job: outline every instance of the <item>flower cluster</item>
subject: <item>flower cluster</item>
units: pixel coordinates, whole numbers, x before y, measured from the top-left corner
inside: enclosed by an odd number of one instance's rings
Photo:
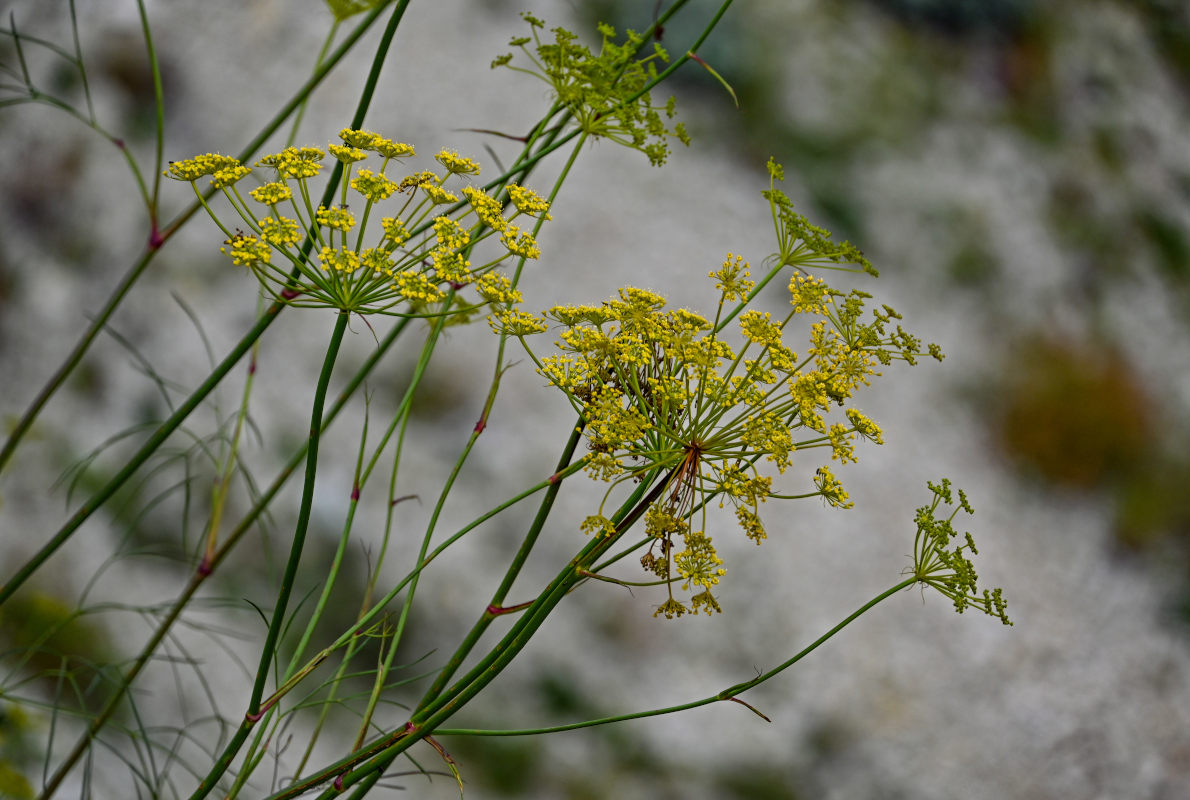
[[[623,43],[616,44],[616,30],[605,23],[597,26],[603,42],[598,56],[579,43],[575,34],[561,27],[553,28],[553,42],[543,41],[540,35],[546,23],[526,12],[523,17],[530,27],[531,36],[512,38],[510,45],[521,50],[531,63],[529,68],[512,66],[513,54],[502,55],[493,61],[492,67],[503,66],[538,77],[551,86],[558,102],[569,111],[580,129],[594,136],[604,137],[644,153],[655,167],[663,164],[668,156],[668,139],[672,136],[688,146],[689,138],[682,122],[669,127],[665,121],[675,116],[675,100],[671,97],[664,106],[654,107],[645,88],[657,80],[656,62],[668,62],[668,53],[655,41],[650,55],[636,58],[645,41],[639,33],[629,30]]]
[[[711,591],[725,571],[706,528],[706,506],[714,499],[733,507],[739,526],[757,545],[767,537],[759,507],[768,500],[818,496],[833,507],[850,507],[848,494],[827,464],[818,468],[811,479],[815,492],[778,495],[763,467],[782,475],[792,466],[795,453],[825,448],[840,465],[856,459],[856,439],[884,442],[880,426],[849,404],[854,394],[877,374],[878,367],[900,359],[912,364],[923,353],[921,342],[894,322],[901,317],[888,306],[868,310],[863,291],[842,292],[803,270],[810,266],[835,266],[850,258],[861,270],[873,270],[850,244],[834,245],[826,233],[792,212],[792,204],[771,182],[781,179],[780,167],[770,161],[769,201],[780,245],[770,277],[788,265],[795,268],[788,285],[790,309],[782,318],[747,307],[755,293],[748,263],[732,253],[710,274],[720,295],[713,321],[687,309],[669,309],[663,296],[641,288],[626,288],[598,306],[555,306],[540,318],[518,311],[493,320],[499,332],[522,337],[545,330],[552,322],[560,326],[559,353],[535,360],[541,375],[563,391],[585,422],[588,474],[611,484],[603,502],[622,481],[663,481],[665,486],[644,519],[651,544],[641,564],[669,587],[669,597],[656,613],[671,617],[720,608]],[[785,335],[798,317],[807,317],[808,343],[801,357],[785,343]],[[581,526],[588,532],[607,536],[616,530],[601,509]],[[734,318],[741,343],[733,347],[721,334]],[[673,596],[674,583],[692,594],[689,607]],[[827,422],[835,407],[843,408],[842,419]],[[941,352],[932,344],[924,351],[940,360]]]
[[[251,205],[235,185],[254,171],[228,155],[208,154],[170,164],[166,176],[191,183],[201,200],[200,179],[209,176],[211,187],[221,189],[247,228],[230,231],[206,206],[227,237],[222,251],[236,264],[250,268],[273,298],[297,306],[330,307],[349,312],[423,316],[444,312],[435,306],[469,285],[479,296],[471,302],[454,300],[451,314],[465,315],[487,303],[498,313],[507,312],[522,299],[510,280],[492,271],[507,258],[537,259],[541,252],[533,235],[510,222],[519,217],[549,219],[548,203],[529,188],[509,184],[510,215],[501,201],[477,187],[463,186],[459,196],[443,186],[451,177],[477,175],[481,167],[474,161],[446,149],[435,156],[442,172],[420,171],[394,179],[388,173],[393,164],[415,155],[414,147],[362,130],[344,129],[325,150],[315,147],[290,147],[257,160],[254,167],[265,172],[266,181],[248,192]],[[328,153],[341,163],[344,174],[337,204],[313,206],[310,181],[320,174]],[[478,245],[488,237],[500,248],[479,266],[470,260]],[[380,216],[379,225],[368,225],[379,213],[377,205],[395,197],[399,207],[393,216]],[[357,165],[371,157],[379,161],[372,169]],[[349,190],[359,196],[349,207]]]
[[[979,554],[972,536],[968,531],[960,537],[952,522],[960,510],[970,514],[975,513],[964,492],[958,489],[959,505],[945,518],[939,519],[936,514],[940,505],[954,505],[950,480],[944,478],[941,485],[927,484],[934,495],[931,505],[917,508],[915,519],[917,530],[914,551],[914,566],[908,571],[922,585],[934,588],[952,601],[957,612],[961,613],[968,608],[975,608],[991,616],[997,617],[1006,625],[1012,625],[1006,614],[1006,604],[1000,588],[980,591],[977,586],[977,573],[968,556]]]
[[[687,309],[669,309],[663,296],[641,288],[626,288],[598,306],[555,306],[540,318],[521,312],[493,323],[503,332],[520,337],[545,330],[551,322],[561,327],[557,354],[534,359],[542,376],[563,391],[585,422],[588,474],[611,484],[603,501],[623,481],[665,481],[664,488],[644,518],[651,545],[641,564],[669,586],[669,598],[657,611],[668,617],[719,608],[711,591],[725,571],[706,529],[706,506],[713,499],[731,506],[744,533],[758,544],[767,537],[759,507],[769,499],[818,496],[834,507],[850,507],[847,493],[828,465],[819,467],[811,479],[815,490],[800,494],[777,494],[770,471],[783,474],[793,465],[795,453],[823,449],[841,464],[856,460],[856,439],[884,442],[879,425],[849,404],[854,394],[893,359],[912,363],[922,354],[920,341],[893,322],[901,317],[890,307],[865,308],[870,295],[856,289],[845,293],[798,269],[788,283],[790,310],[782,317],[748,308],[754,286],[747,262],[730,253],[719,268],[709,274],[720,294],[713,321]],[[796,319],[807,315],[808,343],[801,357],[784,342]],[[615,530],[601,509],[582,526],[588,532],[608,534]],[[734,318],[740,341],[735,347],[721,335]],[[673,597],[673,584],[693,593],[689,607]],[[840,420],[828,421],[835,407],[843,409]],[[810,253],[817,244],[798,243]],[[935,345],[925,351],[942,358]]]
[[[793,204],[786,194],[776,188],[775,182],[784,180],[783,166],[770,159],[767,165],[770,178],[770,188],[761,194],[770,202],[770,210],[775,223],[778,242],[778,252],[773,255],[778,264],[798,268],[840,269],[851,271],[856,267],[874,277],[878,277],[878,272],[860,250],[849,242],[834,242],[830,232],[810,222],[802,215],[793,210]]]

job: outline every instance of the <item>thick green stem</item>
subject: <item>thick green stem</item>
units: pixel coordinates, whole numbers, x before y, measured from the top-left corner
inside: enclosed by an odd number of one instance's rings
[[[312,506],[323,409],[331,375],[349,319],[347,312],[339,312],[327,351],[314,396],[306,458],[305,484],[289,557],[269,627],[244,721],[191,799],[194,800],[206,796],[226,770],[260,716],[262,699],[279,636],[285,621],[285,614],[304,546]]]
[[[671,470],[645,494],[649,481],[643,481],[612,518],[615,528],[614,533],[597,536],[574,557],[528,607],[501,641],[463,677],[450,688],[425,704],[420,704],[411,718],[411,723],[429,734],[442,719],[444,710],[451,713],[497,675],[524,646],[557,604],[582,578],[581,571],[589,567],[625,533],[664,492],[674,475]]]

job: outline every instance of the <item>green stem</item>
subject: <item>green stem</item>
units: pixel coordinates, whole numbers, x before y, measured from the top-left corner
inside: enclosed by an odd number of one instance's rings
[[[319,597],[294,652],[284,675],[286,683],[293,676],[297,665],[314,635],[316,629],[324,614],[341,572],[343,561],[346,555],[354,520],[359,506],[360,492],[362,488],[360,476],[364,454],[367,446],[368,416],[365,410],[365,415],[346,519]],[[270,698],[270,705],[275,701]]]
[[[551,484],[542,500],[536,515],[503,579],[486,608],[419,702],[419,707],[426,705],[438,696],[491,623],[500,613],[500,608],[534,545],[549,515],[563,481],[557,480]],[[555,474],[561,473],[570,463],[581,437],[581,426],[576,426],[563,450],[556,467]]]
[[[436,736],[456,735],[477,736],[513,736],[532,735],[561,732],[625,721],[669,714],[691,709],[722,701],[735,701],[738,695],[768,680],[795,664],[827,641],[860,616],[882,601],[917,582],[917,578],[910,578],[889,589],[872,599],[797,654],[771,670],[753,679],[733,686],[709,697],[677,705],[562,725],[530,729],[503,730],[483,729],[439,729],[434,732]]]
[[[425,707],[420,707],[404,727],[371,743],[364,748],[282,791],[270,796],[267,800],[281,800],[301,794],[329,780],[336,779],[336,786],[347,787],[388,766],[395,757],[420,740],[434,733],[436,727],[451,716],[490,683],[517,655],[577,580],[582,578],[574,570],[593,562],[642,516],[645,511],[665,490],[673,473],[669,472],[645,495],[647,481],[638,486],[614,517],[617,532],[591,541],[570,561],[541,593],[498,644],[456,684]],[[371,762],[353,771],[348,771],[365,762]],[[338,788],[326,791],[338,793]]]
[[[568,730],[625,720],[678,712],[722,701],[738,702],[766,719],[763,714],[737,698],[738,695],[770,679],[799,661],[864,613],[885,599],[917,582],[917,578],[910,578],[876,596],[797,654],[771,670],[751,680],[734,685],[710,697],[675,706],[551,728],[520,731],[474,731],[472,735],[523,735]],[[330,773],[329,777],[338,776],[337,783],[345,788],[380,772],[400,753],[417,741],[431,734],[444,735],[451,732],[462,736],[472,732],[467,729],[439,729],[435,727],[435,720],[444,720],[459,709],[447,707],[416,728],[406,728],[386,738],[393,743],[376,756],[373,761],[349,772],[350,766]],[[496,669],[481,685],[469,687],[466,693],[459,698],[459,707],[482,689],[500,670]],[[319,798],[330,798],[339,791],[327,789]],[[277,793],[267,800],[277,800],[295,795]],[[369,748],[374,751],[384,743],[380,740]]]
[[[147,55],[153,80],[155,124],[154,176],[151,194],[146,197],[150,219],[151,229],[156,230],[164,154],[165,111],[164,96],[160,67],[156,54],[152,34],[143,0],[138,0],[138,8]]]
[[[362,644],[362,639],[352,640],[348,646],[339,664],[333,677],[329,682],[330,688],[326,700],[321,706],[318,717],[301,759],[294,771],[294,776],[300,776],[312,756],[332,707],[336,704],[338,697],[338,690],[343,686],[349,664]],[[368,606],[364,606],[360,613],[366,612]]]
[[[298,665],[324,612],[337,579],[358,501],[359,494],[366,480],[366,473],[362,473],[363,459],[366,448],[366,427],[364,439],[361,443],[352,494],[349,516],[340,540],[340,544],[316,608],[297,647],[291,657],[285,673],[286,684],[270,697],[266,704],[270,709],[282,695],[297,684],[297,680],[290,684],[289,679],[296,674],[305,677],[323,660],[330,655],[331,649],[323,650],[309,663],[299,669]],[[426,342],[410,383],[399,406],[394,415],[394,422],[388,433],[400,422],[407,419],[414,395],[423,377],[447,317],[445,315],[438,318]],[[376,452],[377,458],[388,439],[387,433]],[[370,609],[364,608],[361,617]]]
[[[313,499],[323,409],[330,378],[349,318],[347,313],[339,311],[316,388],[311,415],[311,423],[306,458],[305,485],[289,557],[267,634],[245,718],[217,761],[192,797],[193,800],[206,796],[226,770],[259,718],[262,698],[279,636],[284,624],[284,617],[304,546]]]
[[[306,450],[306,466],[303,492],[289,557],[263,649],[256,679],[249,703],[247,715],[252,718],[258,714],[263,693],[276,646],[283,625],[288,602],[296,576],[311,515],[319,449],[321,422],[330,379],[349,319],[349,313],[339,311],[316,387],[312,408],[310,430]]]
[[[536,517],[491,601],[422,699],[422,705],[437,696],[469,653],[492,620],[500,613],[499,609],[533,546],[547,518],[560,485],[560,481],[550,487],[543,499]],[[435,511],[434,520],[454,477],[478,436],[486,426],[504,368],[503,359],[507,338],[505,333],[500,338],[497,350],[495,373],[491,382],[488,397],[479,421],[451,476]],[[552,206],[563,184],[570,172],[587,137],[585,132],[576,144],[550,192],[548,202]],[[573,433],[554,472],[559,474],[569,464],[581,436],[582,419]],[[525,259],[519,258],[512,280],[512,286],[518,285]],[[532,234],[537,236],[544,222],[543,218],[538,220]]]

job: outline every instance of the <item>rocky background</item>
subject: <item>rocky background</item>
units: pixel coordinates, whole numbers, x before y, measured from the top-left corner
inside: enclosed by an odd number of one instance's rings
[[[805,214],[861,246],[883,275],[854,283],[904,313],[908,328],[944,346],[946,362],[890,370],[858,405],[883,425],[887,443],[840,473],[857,506],[843,513],[809,502],[768,509],[769,540],[759,549],[727,529],[717,539],[728,568],[717,618],[653,620],[654,597],[607,586],[585,587],[459,724],[483,728],[555,724],[704,697],[781,662],[901,576],[927,480],[947,475],[969,491],[984,583],[1003,586],[1016,627],[954,613],[940,597],[910,592],[886,602],[789,672],[746,697],[772,724],[735,705],[543,738],[446,740],[474,798],[1181,798],[1190,782],[1190,498],[1190,328],[1190,13],[1179,3],[893,0],[740,0],[700,55],[737,89],[739,109],[708,74],[690,65],[671,86],[695,141],[656,170],[638,153],[598,142],[580,159],[541,239],[544,256],[525,276],[526,307],[598,302],[625,284],[646,287],[697,310],[714,301],[707,275],[730,249],[758,265],[773,248],[763,164],[771,154],[786,165],[786,189]],[[256,314],[256,287],[218,253],[219,231],[198,218],[162,253],[0,480],[0,564],[17,564],[37,549],[137,442],[240,336]],[[18,417],[141,249],[149,228],[124,161],[110,143],[54,108],[0,108],[0,414]],[[62,691],[62,664],[75,692],[139,650],[153,614],[186,581],[214,475],[202,448],[235,415],[243,368],[150,471],[87,524],[37,583],[0,613],[4,691],[42,700]],[[449,146],[494,167],[485,146],[507,159],[509,145],[466,128],[522,132],[547,105],[541,83],[487,66],[523,28],[522,9],[588,35],[596,21],[643,29],[654,11],[649,2],[412,2],[366,126],[431,153]],[[314,0],[182,3],[147,3],[167,87],[166,158],[236,151],[306,76],[332,19]],[[279,569],[262,533],[232,562],[141,687],[145,724],[185,725],[193,740],[175,746],[193,758],[219,734],[213,711],[238,720],[261,626],[248,601],[268,602],[259,585]],[[439,530],[448,532],[551,471],[572,414],[523,359],[514,368]],[[419,536],[437,491],[477,418],[494,364],[494,338],[479,325],[452,331],[426,381],[400,493],[420,495],[398,518],[408,543]],[[300,443],[331,314],[290,311],[263,338],[245,462],[260,482]],[[133,3],[94,0],[77,11],[97,116],[145,165],[152,164],[152,97]],[[532,512],[519,507],[463,544],[424,583],[403,659],[424,670],[485,605],[499,564]],[[307,585],[340,533],[364,408],[358,401],[325,443]],[[0,769],[38,776],[53,722],[47,710],[0,700]],[[325,145],[350,117],[376,35],[314,96],[298,141]],[[568,484],[524,591],[571,553],[598,487]],[[69,45],[69,7],[58,1],[7,3],[21,32]],[[371,381],[370,420],[378,428],[403,387],[415,345]],[[340,617],[352,619],[381,520],[364,518]],[[25,54],[41,87],[80,103],[78,78],[44,53]],[[128,768],[108,749],[94,763],[94,797],[128,797]],[[716,4],[699,1],[665,32],[664,45],[680,53]],[[453,778],[406,775],[392,796],[453,797]],[[268,531],[282,547],[297,504],[293,490],[277,502]],[[355,323],[339,377],[366,358],[375,340]],[[151,794],[188,796],[194,780],[177,764]],[[79,609],[90,610],[33,652],[40,633]],[[166,214],[189,201],[185,185],[163,186]],[[392,557],[385,574],[397,579],[413,559],[408,548]],[[134,765],[146,752],[113,735]],[[399,725],[405,712],[393,704],[379,724]],[[529,182],[548,188],[556,163]],[[249,507],[242,487],[227,516]],[[0,62],[18,64],[7,36]]]

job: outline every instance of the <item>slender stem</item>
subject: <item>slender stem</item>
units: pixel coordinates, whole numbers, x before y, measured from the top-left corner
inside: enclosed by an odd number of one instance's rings
[[[429,547],[437,520],[456,477],[477,434],[473,434],[468,446],[457,460],[455,466],[441,492],[422,540],[416,563],[420,567],[415,570],[409,583],[405,599],[402,606],[391,646],[390,654],[395,653],[405,628],[421,574],[421,566],[425,564]],[[446,324],[447,316],[443,315],[437,318],[425,356],[427,364],[435,342]],[[453,289],[448,295],[444,305],[448,307],[456,299]],[[400,416],[407,422],[407,410],[403,409]],[[402,425],[402,439],[406,428]]]
[[[352,746],[352,750],[358,749],[363,743],[372,725],[373,718],[382,693],[392,669],[394,660],[398,649],[398,640],[394,637],[389,644],[388,651],[378,665],[373,682],[373,686],[361,718],[356,738]],[[384,654],[383,636],[381,642],[381,654]]]
[[[361,486],[360,475],[364,454],[367,447],[368,415],[366,411],[353,479],[346,520],[339,538],[339,542],[323,582],[323,586],[317,601],[284,674],[286,684],[295,672],[297,665],[314,635],[316,629],[324,614],[340,575],[343,562],[346,555],[354,520],[358,510]],[[280,692],[268,701],[271,705]]]
[[[150,437],[119,471],[78,509],[61,529],[0,588],[0,605],[6,602],[41,565],[68,540],[90,515],[113,495],[161,445],[214,388],[250,348],[261,332],[271,324],[276,315],[266,313],[207,378]]]
[[[152,192],[146,199],[150,216],[151,240],[157,235],[157,219],[164,154],[165,116],[164,95],[160,65],[156,55],[151,29],[143,0],[138,0],[138,8],[146,50],[153,81],[155,124],[155,142]]]
[[[306,458],[305,484],[290,553],[262,652],[245,719],[193,796],[193,800],[206,796],[226,770],[259,717],[261,702],[279,636],[285,621],[285,614],[304,546],[313,500],[323,408],[330,378],[349,318],[347,312],[339,312],[327,351],[314,396]]]
[[[547,519],[560,485],[560,480],[547,491],[534,521],[491,601],[421,700],[422,705],[434,698],[441,691],[491,622],[499,613],[498,608],[504,601]],[[507,338],[505,333],[500,338],[497,350],[495,370],[483,412],[444,490],[434,514],[435,519],[458,470],[479,435],[484,430],[504,370],[503,359]],[[587,137],[585,132],[575,146],[552,188],[547,201],[552,207],[563,184],[568,176]],[[573,432],[555,471],[559,473],[569,464],[581,436],[582,420]],[[525,260],[522,256],[512,276],[512,286],[517,286]],[[535,237],[544,223],[544,217],[537,221],[533,231]]]
[[[735,701],[751,709],[749,705],[737,699],[738,695],[770,679],[799,661],[860,616],[882,601],[917,582],[917,578],[909,578],[873,598],[801,651],[778,666],[755,678],[732,686],[710,697],[675,706],[534,731],[500,732],[475,731],[475,735],[525,735],[537,732],[547,732],[567,730],[624,720],[674,713],[722,701]],[[418,740],[431,734],[444,735],[448,730],[436,728],[435,720],[445,721],[457,708],[446,707],[419,726],[410,729],[408,724],[405,729],[387,737],[393,743],[370,762],[348,773],[343,769],[330,774],[337,775],[342,786],[347,787],[384,769],[390,761]],[[500,670],[496,668],[480,685],[470,686],[459,700],[459,707],[482,689]],[[276,800],[293,795],[278,793],[267,800]],[[451,732],[464,735],[471,732],[466,729],[459,729]],[[372,745],[373,750],[382,744],[382,740]],[[328,790],[321,797],[332,797]],[[509,654],[505,662],[512,660]],[[752,708],[759,716],[765,716]],[[668,483],[663,481],[662,488]]]
[[[332,707],[336,704],[338,691],[343,687],[348,666],[363,642],[363,638],[357,638],[349,644],[339,664],[333,677],[329,682],[330,686],[327,698],[320,708],[319,715],[303,754],[294,771],[295,777],[300,776],[312,755],[320,737]],[[361,607],[360,614],[365,613],[368,606]]]
[[[643,515],[644,511],[664,492],[673,474],[672,470],[645,495],[647,481],[638,486],[613,518],[616,523],[616,533],[595,539],[586,545],[558,574],[517,621],[506,635],[468,674],[426,706],[420,707],[404,727],[370,743],[362,749],[277,793],[269,796],[267,800],[280,800],[301,794],[331,779],[347,787],[386,767],[395,757],[418,741],[433,733],[436,726],[452,715],[494,679],[520,651],[579,577],[574,568],[594,561]],[[371,763],[348,772],[367,761]]]
[[[917,578],[910,578],[885,591],[868,602],[795,655],[771,670],[746,682],[740,683],[711,696],[677,705],[556,726],[528,729],[506,730],[484,729],[436,729],[435,736],[459,735],[464,736],[519,736],[561,732],[625,721],[669,714],[703,706],[716,702],[733,701],[742,693],[768,680],[796,663],[827,641],[860,616],[882,601],[917,582]]]
[[[95,737],[111,717],[129,688],[146,666],[196,592],[239,543],[285,484],[305,456],[307,444],[303,444],[256,502],[254,506],[207,561],[201,565],[174,602],[104,705],[58,768],[43,794],[47,799],[85,752]],[[345,387],[323,419],[321,430],[324,434],[358,387],[404,331],[410,321],[407,317],[398,323]]]
[[[438,675],[419,703],[419,707],[426,705],[439,695],[490,624],[499,614],[499,610],[533,547],[548,517],[562,482],[558,480],[552,483],[542,500],[537,513],[502,581],[493,596],[489,604]],[[562,472],[570,463],[581,437],[581,427],[575,427],[556,465],[556,474]]]

